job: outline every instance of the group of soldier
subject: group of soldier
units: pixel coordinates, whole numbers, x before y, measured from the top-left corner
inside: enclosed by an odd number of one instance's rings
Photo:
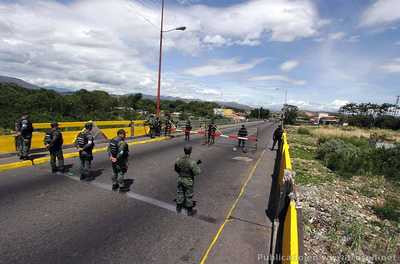
[[[162,132],[162,122],[159,117],[154,117],[152,114],[149,119],[146,122],[146,123],[149,127],[149,134],[151,138],[157,137],[161,136]],[[172,131],[173,123],[169,115],[165,121],[164,128],[164,136],[170,136]]]
[[[179,214],[184,207],[190,217],[195,214],[193,196],[194,178],[201,173],[199,165],[201,161],[195,161],[191,159],[192,147],[188,145],[184,146],[184,155],[180,157],[176,160],[174,168],[178,174],[176,200],[176,210]],[[128,169],[129,146],[126,142],[126,133],[123,128],[117,131],[117,136],[111,140],[108,145],[108,154],[111,164],[113,173],[112,180],[112,191],[126,192],[130,190],[125,181],[125,175]],[[94,178],[90,173],[91,164],[93,159],[94,137],[92,132],[93,128],[93,123],[88,121],[85,125],[83,130],[77,134],[74,145],[79,151],[80,165],[80,180],[85,181],[90,181]],[[57,122],[52,122],[50,130],[46,132],[44,139],[44,143],[50,154],[50,161],[52,172],[64,172],[63,139],[62,133]],[[25,160],[29,158],[29,153],[32,137],[33,127],[28,115],[24,115],[16,122],[17,141],[17,147],[20,158]],[[150,131],[150,136],[153,137],[161,134],[161,123],[158,117],[149,121]],[[216,123],[212,122],[208,125],[207,132],[205,134],[208,144],[214,144],[217,130]],[[243,124],[238,132],[238,147],[244,149],[248,134],[247,128]],[[273,150],[277,142],[280,145],[283,131],[281,125],[275,130],[273,138],[274,142],[272,148]],[[192,130],[192,126],[189,119],[185,125],[184,131],[185,137],[185,141],[190,141],[190,135]],[[169,117],[165,122],[165,136],[171,135],[172,122]]]

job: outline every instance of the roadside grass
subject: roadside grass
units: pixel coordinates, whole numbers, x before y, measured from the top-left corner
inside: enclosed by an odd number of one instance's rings
[[[378,129],[371,130],[348,127],[340,128],[329,127],[289,126],[287,130],[291,156],[295,173],[295,182],[304,193],[303,208],[303,216],[305,228],[305,244],[307,254],[316,255],[321,254],[325,255],[362,256],[394,256],[400,249],[400,195],[400,182],[396,178],[359,172],[355,173],[342,174],[327,168],[322,160],[317,159],[320,144],[330,139],[341,139],[347,144],[352,144],[357,149],[364,149],[370,146],[368,140],[372,133],[376,133],[385,140],[390,141],[396,140],[400,143],[400,132]],[[393,263],[384,260],[375,263]],[[349,159],[353,158],[350,154]]]

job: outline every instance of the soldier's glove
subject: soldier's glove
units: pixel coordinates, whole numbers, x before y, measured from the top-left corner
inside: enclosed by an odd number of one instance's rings
[[[202,164],[202,162],[203,161],[199,160],[197,162],[198,165]]]

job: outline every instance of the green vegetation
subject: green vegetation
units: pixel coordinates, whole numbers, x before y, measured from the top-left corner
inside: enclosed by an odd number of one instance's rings
[[[400,129],[400,118],[394,117],[394,113],[399,112],[399,110],[395,105],[386,103],[380,105],[376,104],[368,103],[362,103],[358,104],[354,103],[350,103],[341,107],[339,111],[343,115],[341,119],[344,122],[346,122],[353,126],[363,127],[370,128],[375,127],[380,128],[384,128],[396,130]]]
[[[148,99],[144,99],[141,94],[136,94],[121,96],[115,96],[103,91],[94,91],[80,90],[73,93],[61,94],[54,91],[45,89],[33,90],[23,88],[13,84],[0,84],[0,108],[3,112],[0,116],[0,127],[3,132],[14,128],[15,121],[24,113],[29,113],[33,122],[66,121],[98,120],[140,119],[144,118],[143,113],[154,113],[156,108],[155,102]],[[196,101],[187,102],[180,100],[171,101],[165,100],[161,100],[161,109],[167,113],[176,112],[182,112],[181,118],[186,118],[190,115],[207,118],[214,118],[213,109],[219,107],[217,103]],[[264,115],[268,110],[267,110],[263,110]]]
[[[270,116],[270,110],[266,109],[262,108],[258,108],[251,110],[251,112],[249,116],[249,118],[264,119],[268,119]]]
[[[400,198],[398,194],[400,190],[400,144],[388,149],[375,147],[371,135],[377,136],[380,140],[389,140],[390,143],[399,142],[400,133],[389,130],[363,129],[351,127],[339,128],[332,127],[290,126],[287,128],[291,156],[295,173],[295,180],[303,205],[303,219],[305,227],[305,246],[307,255],[344,256],[357,256],[363,258],[374,256],[393,256],[400,247]],[[377,263],[393,263],[386,260]]]
[[[286,124],[290,124],[292,125],[296,123],[296,121],[298,114],[299,110],[297,106],[291,105],[286,104],[285,106],[284,104],[284,110],[283,108],[284,114],[284,123]]]

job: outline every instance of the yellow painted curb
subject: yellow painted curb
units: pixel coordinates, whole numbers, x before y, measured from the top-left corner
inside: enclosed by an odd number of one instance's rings
[[[0,164],[0,172],[26,167],[28,167],[41,164],[46,163],[50,161],[50,157],[41,157],[43,158],[38,158],[33,160],[33,161],[28,160],[26,161],[22,161],[4,164]],[[150,143],[163,141],[169,138],[167,137],[161,137],[157,138],[140,141],[134,142],[128,142],[128,145],[132,146],[133,145],[147,144]],[[74,158],[79,156],[79,152],[71,152],[73,153],[68,153],[64,154],[64,159]],[[102,148],[97,148],[93,149],[93,154],[107,151],[107,147],[100,147]]]

